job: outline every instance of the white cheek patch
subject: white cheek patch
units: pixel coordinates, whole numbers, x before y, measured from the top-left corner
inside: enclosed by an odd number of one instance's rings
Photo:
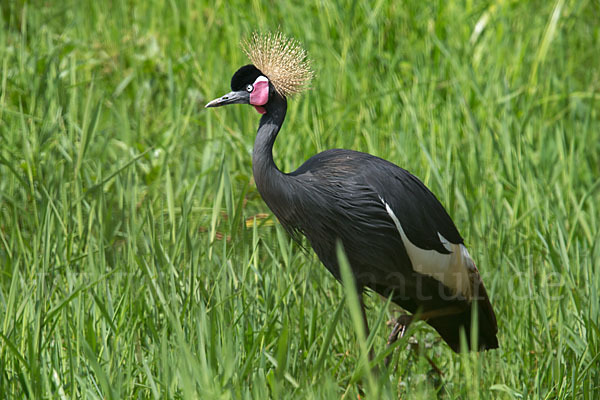
[[[463,294],[467,299],[471,298],[472,292],[471,273],[478,273],[474,264],[465,246],[451,243],[438,232],[438,236],[442,244],[451,254],[442,254],[435,250],[427,250],[420,248],[412,243],[408,238],[398,219],[389,205],[381,198],[380,199],[385,207],[387,212],[394,223],[400,235],[414,270],[419,273],[429,276],[441,282],[456,293]]]
[[[255,84],[259,82],[268,82],[268,79],[264,76],[260,75],[262,76],[260,76],[255,80],[254,84]]]

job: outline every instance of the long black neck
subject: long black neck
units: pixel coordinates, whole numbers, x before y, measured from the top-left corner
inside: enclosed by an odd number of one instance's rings
[[[259,192],[269,207],[278,215],[277,205],[285,199],[285,187],[283,183],[286,176],[277,167],[273,159],[272,149],[276,138],[285,118],[287,107],[287,100],[276,92],[272,94],[268,103],[265,107],[267,112],[262,116],[255,141],[253,152],[253,175]]]

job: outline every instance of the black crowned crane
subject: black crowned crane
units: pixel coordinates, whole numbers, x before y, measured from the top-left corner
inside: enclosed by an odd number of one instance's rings
[[[432,326],[455,352],[461,350],[460,330],[464,330],[467,346],[472,343],[472,332],[478,332],[477,343],[480,350],[498,348],[496,318],[479,273],[454,223],[438,200],[418,178],[392,163],[372,155],[351,150],[331,149],[313,156],[295,171],[286,174],[277,168],[272,155],[273,145],[285,119],[288,97],[306,89],[313,75],[305,52],[297,42],[280,34],[255,35],[243,46],[252,63],[241,67],[231,78],[231,92],[208,103],[205,107],[216,107],[233,104],[250,104],[262,115],[253,150],[253,175],[259,193],[288,233],[297,238],[304,235],[326,268],[339,280],[340,273],[336,249],[338,241],[343,245],[359,293],[365,325],[366,321],[362,292],[368,288],[387,298]],[[404,331],[411,318],[399,318],[390,338],[391,342]],[[472,320],[478,321],[477,330],[471,327]],[[475,308],[479,318],[471,318]]]

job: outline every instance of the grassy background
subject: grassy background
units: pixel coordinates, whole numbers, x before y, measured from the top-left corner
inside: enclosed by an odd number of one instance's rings
[[[600,91],[600,4],[591,0],[521,1],[238,1],[14,1],[0,6],[0,393],[16,398],[358,398],[438,397],[445,398],[597,398],[600,394]],[[422,356],[396,350],[393,370],[373,375],[358,362],[364,354],[342,286],[334,281],[312,253],[305,254],[285,236],[256,192],[251,176],[251,152],[258,116],[249,106],[205,111],[201,105],[227,91],[232,72],[247,62],[238,43],[253,30],[279,29],[304,43],[318,73],[310,92],[293,100],[274,152],[278,165],[288,172],[316,152],[335,146],[367,151],[404,166],[422,179],[439,196],[463,234],[484,278],[499,320],[500,350],[479,354],[454,355],[424,323],[415,324],[411,331],[445,374],[437,377]],[[375,353],[384,354],[389,312],[376,296],[368,298]]]

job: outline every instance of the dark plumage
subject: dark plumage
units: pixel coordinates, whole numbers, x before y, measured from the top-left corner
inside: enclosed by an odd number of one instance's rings
[[[209,103],[207,107],[238,103],[252,104],[262,114],[253,152],[253,171],[256,184],[263,199],[289,233],[294,236],[304,235],[326,268],[339,280],[340,276],[335,243],[341,240],[359,291],[369,288],[385,297],[392,296],[392,301],[412,313],[421,313],[455,352],[460,348],[460,329],[464,329],[469,344],[471,334],[471,311],[474,303],[478,311],[478,341],[480,349],[498,348],[496,319],[479,274],[463,243],[463,239],[445,209],[421,181],[405,170],[385,160],[365,153],[339,149],[327,150],[312,157],[295,171],[286,175],[276,167],[272,155],[272,147],[286,116],[287,101],[269,81],[268,86],[260,81],[270,78],[251,64],[238,70],[231,81],[232,92]]]

